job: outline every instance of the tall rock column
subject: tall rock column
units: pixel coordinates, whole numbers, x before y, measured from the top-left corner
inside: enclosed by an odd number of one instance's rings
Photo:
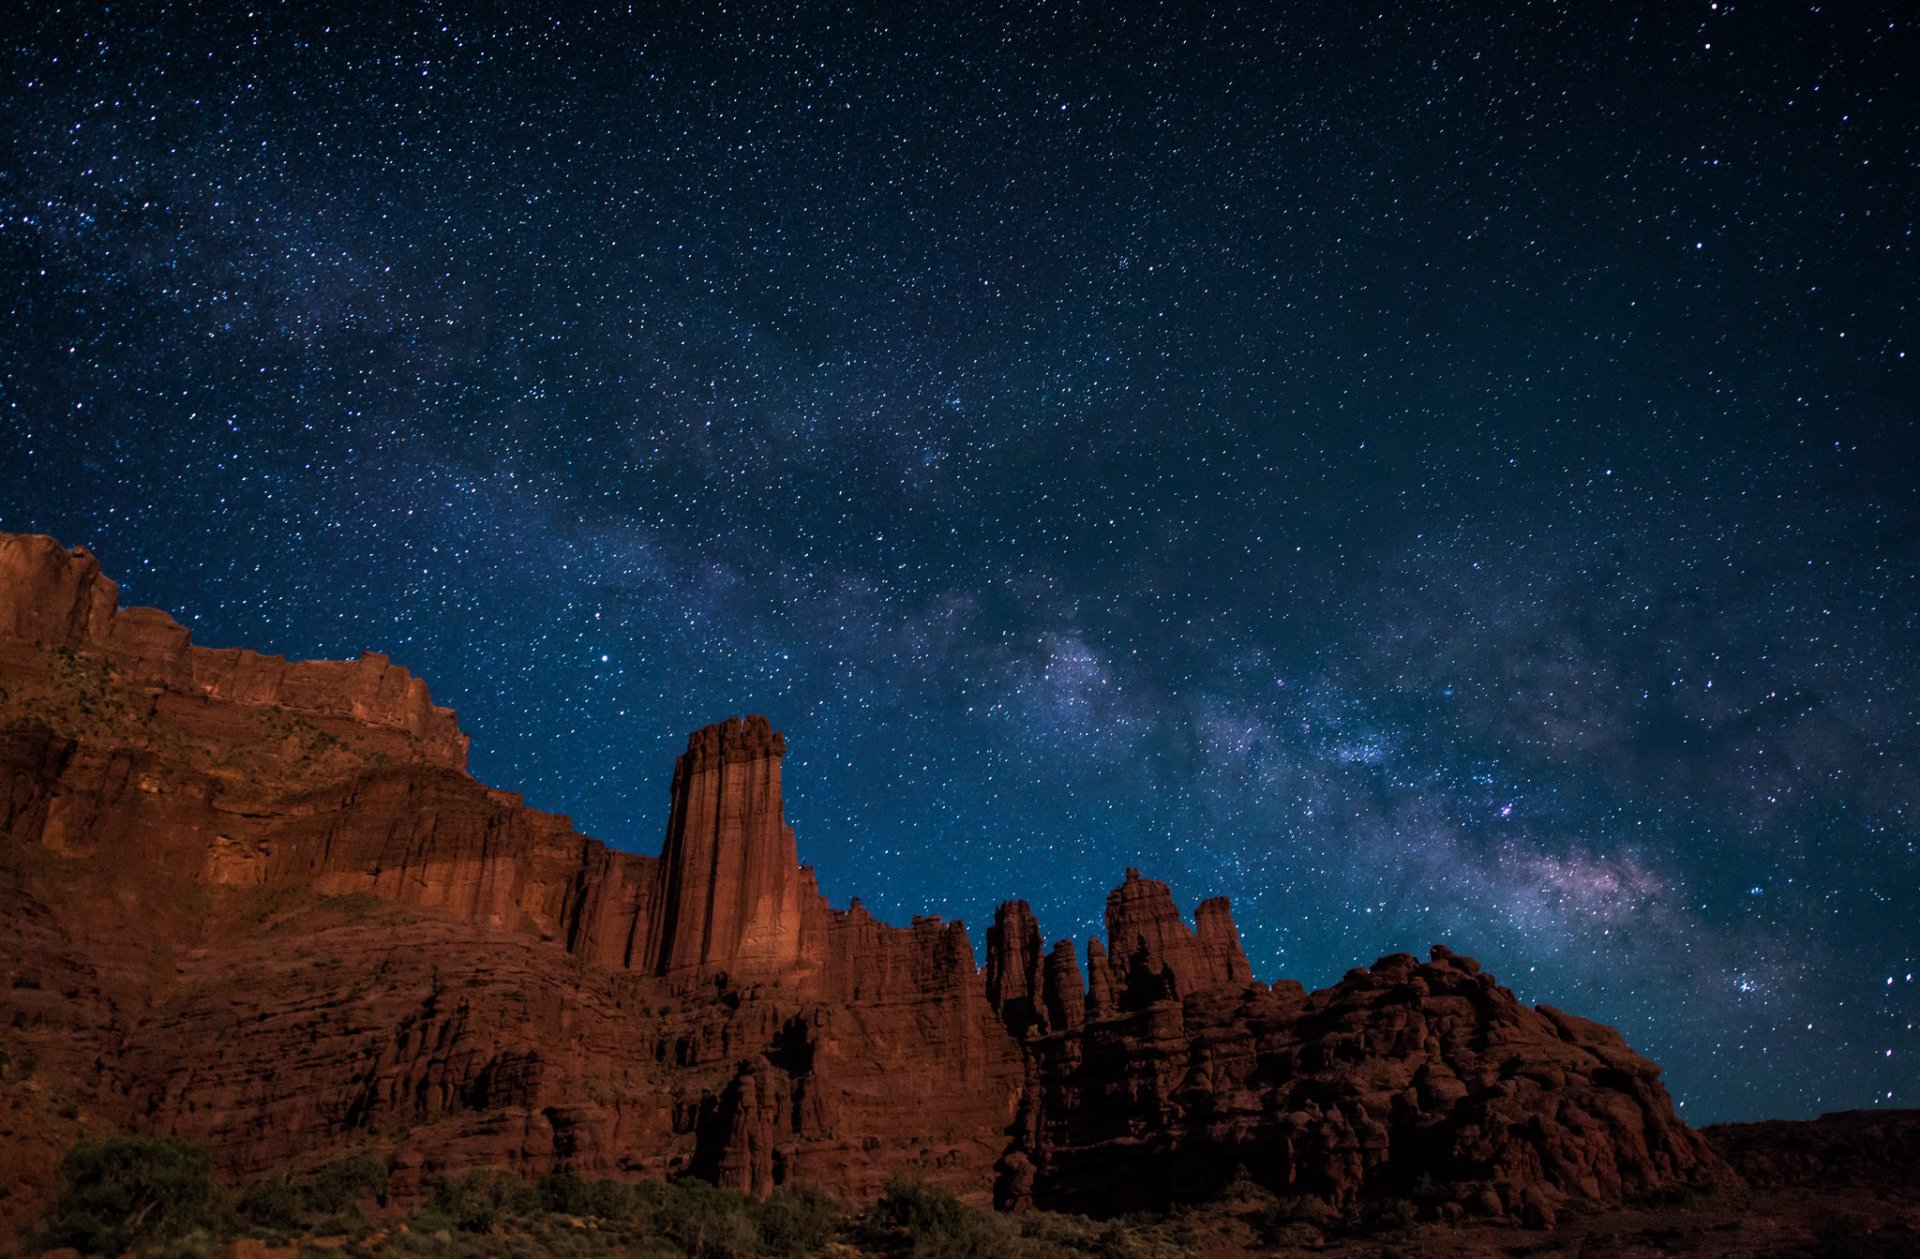
[[[1200,953],[1206,965],[1205,982],[1207,986],[1226,985],[1246,985],[1252,981],[1252,972],[1241,943],[1238,929],[1232,917],[1229,899],[1223,895],[1202,901],[1196,909],[1195,931]]]
[[[1080,1028],[1085,1021],[1087,999],[1085,986],[1072,941],[1064,939],[1057,942],[1046,958],[1043,975],[1045,1005],[1050,1027],[1055,1030],[1070,1030]]]
[[[1082,1014],[1087,1021],[1108,1017],[1115,1013],[1115,998],[1112,969],[1107,951],[1102,941],[1096,936],[1087,941],[1087,972],[1088,986]]]
[[[1225,897],[1204,901],[1196,916],[1198,934],[1188,928],[1174,905],[1166,882],[1141,877],[1138,870],[1129,868],[1124,883],[1109,895],[1106,911],[1108,959],[1116,1001],[1122,1009],[1141,1009],[1169,997],[1180,998],[1212,987],[1249,982],[1251,974]]]
[[[986,995],[1010,1032],[1020,1038],[1031,1026],[1048,1031],[1047,1011],[1043,1003],[1042,938],[1028,902],[1017,899],[1001,905],[987,934]]]
[[[810,910],[817,916],[821,905],[811,873],[798,864],[794,834],[784,821],[780,778],[785,739],[761,716],[731,719],[695,732],[676,764],[668,829],[659,869],[659,913],[648,955],[663,975],[726,972],[731,976],[778,976],[799,970]]]

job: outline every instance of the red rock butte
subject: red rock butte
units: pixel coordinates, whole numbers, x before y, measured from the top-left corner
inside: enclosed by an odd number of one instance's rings
[[[53,1090],[0,1076],[21,1117],[0,1169],[22,1188],[0,1204],[0,1225],[31,1218],[46,1202],[59,1152],[84,1128],[173,1133],[204,1145],[232,1180],[364,1150],[387,1157],[403,1196],[433,1171],[479,1165],[628,1178],[690,1174],[753,1192],[804,1182],[858,1203],[904,1172],[1012,1210],[1034,1205],[1109,1213],[1211,1192],[1241,1168],[1268,1187],[1344,1209],[1424,1188],[1441,1212],[1549,1218],[1566,1201],[1600,1201],[1727,1174],[1706,1143],[1677,1118],[1656,1068],[1606,1026],[1518,1001],[1470,960],[1436,946],[1429,961],[1391,955],[1321,991],[1254,980],[1225,898],[1202,901],[1189,927],[1165,884],[1130,870],[1106,902],[1106,938],[1047,946],[1026,901],[998,909],[980,968],[963,925],[923,916],[900,928],[823,899],[782,812],[783,737],[762,717],[735,718],[694,732],[676,766],[659,858],[615,851],[465,773],[467,738],[419,680],[381,655],[318,663],[199,646],[164,612],[126,608],[92,556],[42,537],[0,534],[0,1048]]]

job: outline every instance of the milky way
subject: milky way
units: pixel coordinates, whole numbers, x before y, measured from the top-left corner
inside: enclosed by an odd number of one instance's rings
[[[1915,25],[1903,5],[1163,6],[627,7],[596,13],[257,4],[205,12],[29,3],[7,27],[0,175],[0,524],[94,547],[131,599],[175,611],[203,642],[322,657],[385,649],[462,713],[477,773],[622,848],[657,850],[672,758],[691,727],[761,711],[789,734],[789,814],[830,898],[984,924],[1001,898],[1030,897],[1049,937],[1087,935],[1127,865],[1169,879],[1181,904],[1230,893],[1257,973],[1323,984],[1383,953],[1442,942],[1478,956],[1521,995],[1619,1024],[1697,1121],[1920,1102],[1919,504]]]

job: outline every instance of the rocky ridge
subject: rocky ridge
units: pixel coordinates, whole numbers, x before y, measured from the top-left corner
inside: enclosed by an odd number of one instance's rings
[[[0,1074],[0,1088],[66,1098],[78,1124],[175,1133],[206,1145],[233,1178],[363,1148],[386,1156],[402,1193],[432,1171],[484,1164],[618,1176],[696,1175],[757,1193],[793,1181],[864,1201],[892,1174],[912,1173],[980,1201],[1106,1212],[1210,1192],[1243,1168],[1259,1183],[1337,1211],[1415,1194],[1430,1213],[1551,1219],[1558,1207],[1728,1176],[1721,1159],[1676,1116],[1655,1068],[1606,1027],[1516,999],[1471,961],[1437,947],[1428,962],[1396,954],[1319,992],[1253,979],[1225,898],[1203,901],[1189,926],[1163,883],[1130,870],[1106,903],[1106,938],[1046,945],[1029,906],[1014,900],[996,913],[981,969],[963,925],[925,917],[899,928],[823,899],[781,810],[783,739],[763,717],[738,718],[695,732],[676,765],[661,856],[619,853],[465,774],[466,737],[421,681],[381,656],[317,663],[200,647],[164,612],[124,608],[93,556],[40,537],[0,534],[0,1051],[34,1069]],[[54,1143],[21,1141],[15,1221],[44,1200]]]

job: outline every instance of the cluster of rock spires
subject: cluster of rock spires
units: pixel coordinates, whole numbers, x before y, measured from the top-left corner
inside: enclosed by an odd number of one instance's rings
[[[1189,928],[1164,884],[1131,870],[1107,900],[1106,939],[1047,947],[1025,901],[1000,907],[980,969],[963,925],[922,917],[903,929],[825,902],[781,812],[782,737],[759,717],[697,730],[675,768],[665,843],[658,859],[614,851],[464,773],[467,739],[419,680],[379,656],[312,664],[198,646],[163,612],[122,608],[93,557],[41,537],[0,534],[0,1049],[32,1056],[82,1104],[78,1121],[179,1135],[205,1145],[233,1178],[362,1149],[386,1153],[401,1192],[431,1171],[479,1164],[613,1176],[697,1175],[756,1193],[795,1181],[861,1202],[900,1172],[945,1185],[976,1201],[1112,1212],[1210,1191],[1241,1170],[1271,1188],[1343,1209],[1419,1190],[1433,1211],[1547,1218],[1568,1199],[1601,1200],[1725,1174],[1717,1155],[1676,1116],[1656,1069],[1607,1027],[1516,999],[1471,961],[1436,947],[1429,962],[1395,954],[1319,992],[1253,979],[1225,898],[1202,902]],[[44,1201],[61,1125],[48,1119],[48,1140],[15,1145],[16,1220]]]

